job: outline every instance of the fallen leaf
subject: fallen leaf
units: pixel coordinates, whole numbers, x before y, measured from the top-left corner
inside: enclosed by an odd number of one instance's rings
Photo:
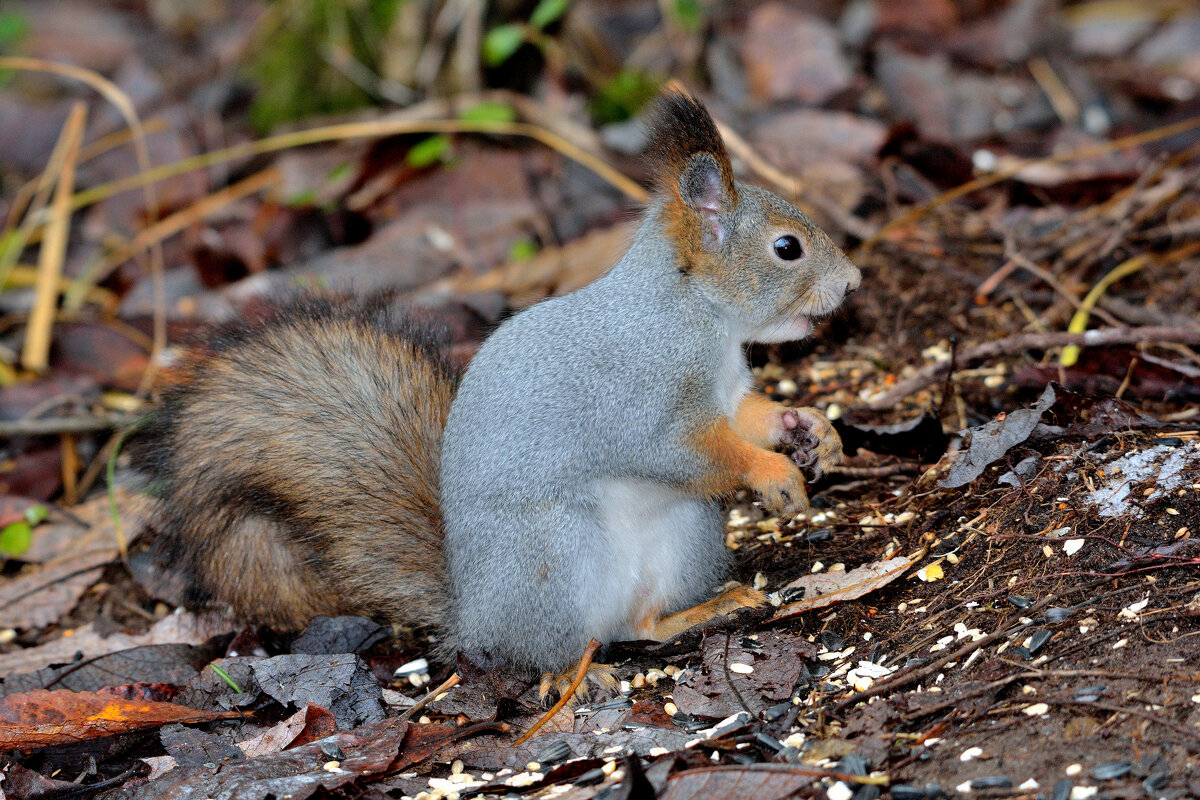
[[[382,721],[385,715],[381,689],[369,667],[357,656],[345,654],[341,655],[284,655],[255,662],[252,666],[255,677],[264,692],[284,705],[304,705],[314,703],[328,709],[334,714],[340,728],[350,729],[362,724]]]
[[[304,800],[322,789],[330,791],[365,776],[385,772],[395,759],[410,725],[394,719],[335,734],[316,742],[292,749],[226,763],[216,770],[206,766],[176,767],[166,774],[121,794],[122,800],[158,800],[165,797],[174,800],[201,800],[220,797],[244,800],[264,800],[268,797],[288,797],[294,800]],[[324,768],[331,760],[325,751],[339,749],[343,755],[333,769]]]
[[[161,726],[169,722],[202,722],[237,717],[239,713],[205,711],[169,703],[146,701],[128,701],[105,693],[60,691],[39,690],[11,695],[0,699],[0,752],[15,749],[36,749],[55,745],[72,743]]]
[[[676,686],[672,693],[673,701],[680,711],[696,716],[721,718],[747,710],[756,713],[779,701],[789,697],[801,676],[805,660],[817,654],[817,647],[796,634],[765,630],[753,638],[738,636],[710,636],[703,644],[702,665],[696,677]]]
[[[799,769],[781,765],[760,764],[745,766],[719,766],[685,770],[669,777],[663,800],[699,800],[716,797],[764,797],[779,798],[791,796],[814,780],[810,769]]]
[[[72,664],[80,660],[93,659],[104,655],[145,645],[178,644],[199,645],[213,637],[230,631],[235,627],[228,619],[217,613],[196,614],[189,612],[179,612],[156,623],[145,634],[135,635],[120,633],[104,636],[91,624],[40,646],[0,655],[0,676],[11,676],[34,672],[58,664]]]
[[[337,729],[333,716],[325,708],[311,704],[256,736],[234,744],[235,748],[248,758],[254,758],[278,752],[290,746],[299,746],[307,744],[335,733]],[[173,755],[142,758],[151,769],[149,777],[152,781],[180,765]],[[170,751],[171,747],[164,742],[164,746]]]
[[[43,627],[52,623],[71,610],[82,596],[100,577],[105,566],[115,560],[119,554],[115,529],[110,513],[108,496],[104,496],[80,506],[75,511],[92,526],[70,551],[38,568],[30,569],[0,588],[0,626],[21,629]],[[146,498],[118,490],[117,502],[127,541],[135,535],[148,505]]]
[[[898,556],[893,558],[864,565],[845,572],[826,572],[803,576],[783,588],[784,595],[800,590],[805,591],[802,599],[786,604],[778,609],[771,620],[775,621],[790,618],[806,611],[824,607],[836,603],[855,599],[889,584],[915,563],[914,559]]]

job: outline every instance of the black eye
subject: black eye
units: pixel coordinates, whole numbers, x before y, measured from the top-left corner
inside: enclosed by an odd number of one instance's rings
[[[773,246],[776,254],[781,258],[788,261],[799,259],[804,255],[803,249],[797,237],[790,235],[786,235],[778,238],[774,241]]]

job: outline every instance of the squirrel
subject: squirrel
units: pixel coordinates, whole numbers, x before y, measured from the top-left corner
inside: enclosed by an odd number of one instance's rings
[[[742,487],[753,489],[772,512],[806,506],[805,465],[818,474],[841,459],[841,441],[828,420],[814,408],[788,408],[754,391],[744,345],[800,340],[860,285],[860,270],[795,206],[763,188],[738,182],[716,126],[701,102],[671,89],[655,100],[648,148],[656,193],[627,252],[604,276],[580,290],[536,304],[506,320],[482,345],[460,379],[423,327],[377,306],[311,299],[287,306],[262,324],[228,326],[190,354],[143,438],[141,466],[156,488],[153,561],[184,577],[188,605],[228,605],[245,620],[298,629],[316,614],[356,614],[386,622],[435,626],[444,654],[457,650],[542,677],[541,694],[564,690],[589,640],[667,639],[707,619],[767,602],[761,591],[737,585],[712,598],[730,566],[720,501]],[[589,675],[597,683],[613,686],[612,668],[593,663]],[[797,459],[773,450],[798,443]]]

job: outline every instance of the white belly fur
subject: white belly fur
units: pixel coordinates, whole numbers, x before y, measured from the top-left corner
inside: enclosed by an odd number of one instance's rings
[[[603,527],[609,539],[607,543],[610,556],[606,563],[596,565],[593,574],[595,597],[608,599],[589,608],[589,627],[601,641],[637,637],[633,627],[642,617],[674,611],[681,598],[689,593],[688,576],[682,560],[678,555],[707,523],[702,502],[656,482],[612,478],[597,485],[597,498]]]

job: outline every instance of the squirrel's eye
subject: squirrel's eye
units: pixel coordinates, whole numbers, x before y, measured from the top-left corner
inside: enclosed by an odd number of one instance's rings
[[[776,254],[781,258],[789,261],[801,258],[804,254],[803,249],[797,237],[790,235],[786,235],[778,238],[774,241],[773,246]]]

